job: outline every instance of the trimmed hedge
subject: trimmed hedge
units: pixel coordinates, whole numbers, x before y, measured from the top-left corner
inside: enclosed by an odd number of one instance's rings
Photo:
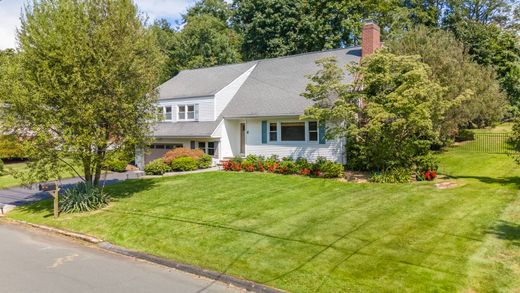
[[[163,159],[157,159],[153,161],[152,161],[145,166],[145,173],[148,175],[162,175],[166,173],[171,171],[171,167],[164,162]]]
[[[174,171],[190,171],[197,170],[199,166],[199,164],[197,160],[193,158],[189,157],[181,157],[176,159],[171,162],[171,169]]]

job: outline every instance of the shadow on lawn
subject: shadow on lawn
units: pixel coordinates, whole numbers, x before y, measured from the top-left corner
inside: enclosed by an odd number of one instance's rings
[[[506,186],[511,186],[520,188],[520,177],[517,176],[513,177],[502,177],[498,178],[494,177],[478,176],[449,176],[448,174],[448,178],[453,179],[471,179],[478,180],[483,183],[490,184],[500,184]]]
[[[137,193],[150,190],[154,188],[157,184],[157,179],[139,179],[135,180],[130,180],[103,187],[106,192],[112,197],[112,202],[116,202],[122,199],[130,197]],[[46,218],[53,216],[53,200],[51,199],[42,200],[17,207],[17,210],[23,213],[33,214],[48,213],[42,216]],[[72,184],[67,186],[69,187],[73,186]]]
[[[486,232],[489,234],[494,234],[497,238],[511,242],[514,246],[520,246],[520,225],[518,224],[506,221],[499,221],[499,223]]]

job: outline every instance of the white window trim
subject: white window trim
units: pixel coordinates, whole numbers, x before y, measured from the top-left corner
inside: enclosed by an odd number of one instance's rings
[[[316,122],[314,121],[289,120],[281,120],[277,121],[267,121],[268,125],[267,137],[268,139],[268,144],[281,145],[291,145],[301,143],[311,144],[315,144],[317,145],[319,144],[319,123],[317,126],[317,137],[318,139],[315,141],[310,141],[309,128],[309,122]],[[301,141],[282,141],[281,124],[284,123],[293,123],[296,122],[304,122],[305,132],[305,140]],[[270,124],[272,123],[276,123],[277,125],[277,141],[272,141],[270,138]]]
[[[163,105],[158,105],[157,108],[162,108],[162,118],[161,122],[173,122],[175,117],[174,118],[175,113],[174,108],[175,110],[175,106],[171,104],[167,104]],[[171,119],[166,119],[166,109],[167,107],[171,107]]]
[[[197,104],[178,104],[176,108],[177,108],[177,121],[181,122],[192,121],[198,121],[197,116]],[[193,106],[194,110],[193,111],[193,119],[188,119],[188,106]],[[181,119],[180,116],[179,117],[181,111],[180,110],[181,107],[184,107],[185,111],[184,113],[185,115],[185,119]]]

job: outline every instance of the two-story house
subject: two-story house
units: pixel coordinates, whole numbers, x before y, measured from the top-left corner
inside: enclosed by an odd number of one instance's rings
[[[182,71],[176,76],[159,87],[158,111],[163,115],[163,121],[157,124],[153,132],[154,142],[146,152],[139,152],[137,163],[141,168],[146,163],[161,156],[171,149],[180,147],[203,150],[217,161],[236,156],[246,156],[250,154],[269,156],[274,154],[281,156],[304,157],[312,161],[321,156],[337,162],[344,162],[344,143],[343,139],[325,140],[325,125],[317,121],[306,121],[299,119],[306,108],[312,105],[312,101],[301,96],[309,81],[307,77],[313,74],[319,69],[315,62],[321,58],[332,56],[336,58],[340,66],[360,62],[361,57],[372,53],[380,47],[379,27],[373,23],[366,23],[363,29],[361,46],[295,55],[291,56],[253,61],[245,63]],[[349,83],[353,77],[346,75],[344,80]]]

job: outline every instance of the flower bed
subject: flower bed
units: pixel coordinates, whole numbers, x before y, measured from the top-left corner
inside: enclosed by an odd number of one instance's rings
[[[231,160],[222,162],[223,168],[226,171],[243,172],[265,172],[286,175],[295,175],[319,177],[330,178],[334,178],[343,177],[344,171],[343,165],[330,161],[322,157],[318,157],[316,161],[312,163],[303,158],[298,158],[296,161],[289,157],[286,157],[280,160],[276,155],[267,158],[260,156],[249,155],[244,159],[237,157]]]

